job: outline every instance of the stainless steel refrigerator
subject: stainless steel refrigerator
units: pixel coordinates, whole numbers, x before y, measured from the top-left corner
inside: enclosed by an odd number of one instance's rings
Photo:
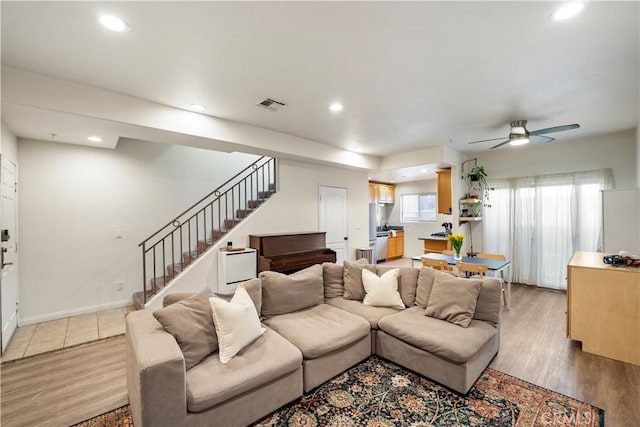
[[[372,263],[375,264],[377,263],[376,250],[377,228],[376,211],[376,204],[370,203],[369,206],[369,246],[372,250]]]

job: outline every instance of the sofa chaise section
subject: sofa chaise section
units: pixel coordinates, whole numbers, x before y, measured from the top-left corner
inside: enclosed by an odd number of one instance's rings
[[[385,317],[380,322],[380,329],[377,333],[377,354],[385,358],[415,371],[463,394],[468,391],[498,351],[500,339],[499,329],[484,321],[472,320],[470,326],[466,328],[424,315],[424,309],[420,307],[413,307],[399,313]]]

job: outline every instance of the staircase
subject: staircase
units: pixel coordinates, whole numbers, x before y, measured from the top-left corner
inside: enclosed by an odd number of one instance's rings
[[[276,192],[276,158],[262,157],[253,163],[197,202],[139,244],[142,250],[143,283],[142,290],[133,294],[133,301],[136,308],[141,309],[155,295],[177,277],[193,262],[224,238],[226,234],[250,215]]]

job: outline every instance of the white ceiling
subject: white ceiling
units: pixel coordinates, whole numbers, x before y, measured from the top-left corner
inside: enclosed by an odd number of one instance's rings
[[[74,2],[1,2],[2,64],[126,94],[178,108],[195,103],[207,105],[206,114],[271,129],[353,151],[382,156],[443,144],[462,152],[484,151],[496,143],[468,145],[468,141],[507,136],[511,119],[529,119],[528,130],[578,122],[582,128],[554,135],[558,141],[638,127],[639,107],[639,2],[589,2],[579,16],[564,22],[552,21],[551,15],[562,2]],[[109,32],[97,23],[101,13],[117,14],[131,27],[124,33]],[[18,129],[43,127],[48,122],[14,114],[7,123]],[[280,112],[270,112],[253,105],[268,97],[288,103]],[[336,100],[345,104],[342,113],[331,113],[327,106]]]

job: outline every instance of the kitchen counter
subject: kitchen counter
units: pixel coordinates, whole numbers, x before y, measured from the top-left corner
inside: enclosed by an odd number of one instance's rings
[[[382,237],[391,235],[391,231],[399,232],[403,232],[404,230],[403,226],[390,226],[385,230],[381,229],[381,227],[377,227],[376,229],[377,237]]]
[[[424,253],[442,253],[443,250],[451,250],[451,242],[444,237],[438,236],[431,236],[427,237],[423,237],[417,238],[423,241],[423,249]]]

